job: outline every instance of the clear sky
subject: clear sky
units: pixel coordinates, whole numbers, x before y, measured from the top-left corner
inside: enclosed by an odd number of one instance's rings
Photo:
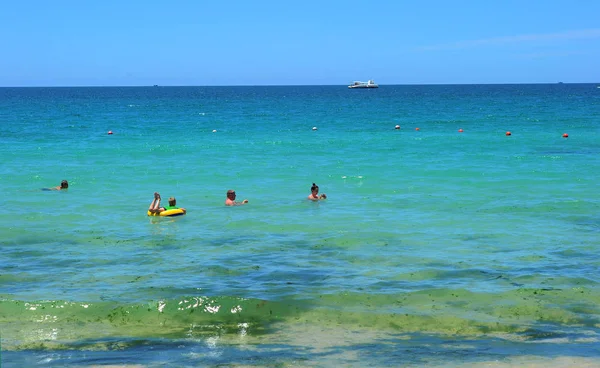
[[[88,1],[4,0],[0,7],[0,86],[102,86],[159,85],[265,85],[348,84],[355,80],[373,79],[380,84],[530,83],[600,83],[600,0],[437,0],[343,1],[229,0],[196,1],[110,0]]]

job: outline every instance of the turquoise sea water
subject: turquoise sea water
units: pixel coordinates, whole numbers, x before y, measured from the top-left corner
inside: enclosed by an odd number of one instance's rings
[[[0,322],[2,367],[129,364],[144,366],[486,366],[600,366],[600,200],[597,193],[600,174],[600,89],[591,84],[544,85],[383,86],[374,90],[349,90],[345,86],[69,88],[0,88],[0,185],[6,210],[0,213]],[[172,195],[189,213],[177,218],[149,218],[145,214],[156,190],[165,200]],[[224,207],[226,190],[235,188],[239,200],[249,199],[247,206]],[[329,198],[317,203],[305,200],[314,181]],[[40,189],[58,185],[63,178],[70,181],[69,191],[44,191]]]

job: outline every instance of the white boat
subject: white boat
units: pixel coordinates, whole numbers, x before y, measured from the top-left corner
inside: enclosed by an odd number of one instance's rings
[[[347,87],[352,89],[355,88],[378,88],[378,85],[372,80],[370,80],[367,82],[356,81]]]

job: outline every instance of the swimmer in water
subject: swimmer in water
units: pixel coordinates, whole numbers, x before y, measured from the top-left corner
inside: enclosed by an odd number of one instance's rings
[[[234,190],[228,190],[226,196],[225,206],[234,206],[243,205],[248,203],[248,201],[249,200],[245,199],[241,202],[237,202],[235,201],[236,197],[236,194]]]
[[[154,196],[154,198],[149,207],[148,211],[152,213],[159,213],[164,211],[176,209],[180,209],[185,213],[186,213],[186,209],[185,208],[181,208],[176,206],[176,200],[174,197],[170,197],[169,200],[169,205],[164,207],[160,206],[161,197],[159,193],[155,191]]]
[[[41,189],[45,191],[64,190],[68,189],[69,185],[67,180],[62,180],[60,185],[55,187],[47,188],[43,188]]]
[[[308,197],[307,199],[312,201],[316,201],[325,199],[328,197],[324,193],[319,195],[319,187],[314,183],[313,182],[311,189],[311,193]]]

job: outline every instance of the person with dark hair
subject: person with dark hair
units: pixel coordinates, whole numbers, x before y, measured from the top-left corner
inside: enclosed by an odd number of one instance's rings
[[[249,200],[245,199],[241,202],[237,202],[235,201],[236,197],[236,194],[234,190],[228,190],[226,196],[225,206],[234,206],[243,205],[248,203],[248,201]]]
[[[311,189],[311,193],[308,197],[307,199],[312,201],[316,201],[324,199],[328,198],[327,197],[325,193],[319,195],[319,187],[314,183],[313,182]]]
[[[180,209],[185,213],[186,213],[186,209],[185,208],[181,208],[176,206],[176,201],[175,197],[170,197],[169,200],[169,206],[161,207],[160,205],[161,197],[159,193],[155,191],[153,201],[152,201],[148,210],[151,213],[159,213],[167,210]]]
[[[64,190],[68,189],[69,185],[67,180],[62,180],[60,185],[55,187],[47,188],[42,188],[43,191],[63,190]]]

